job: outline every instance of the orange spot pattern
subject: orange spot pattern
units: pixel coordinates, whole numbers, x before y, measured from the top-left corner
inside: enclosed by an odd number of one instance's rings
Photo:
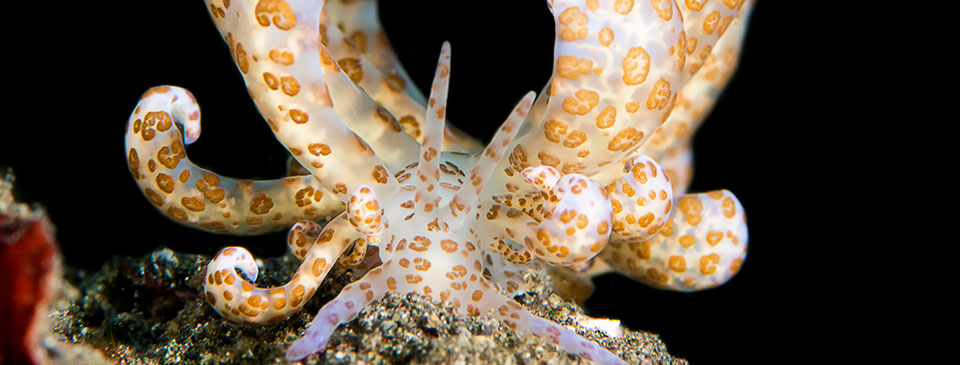
[[[536,164],[555,166],[560,181],[539,178],[539,194],[528,195],[531,186],[508,180],[497,187],[517,194],[511,203],[463,216],[511,224],[501,234],[527,246],[512,250],[502,239],[490,247],[513,264],[524,264],[535,255],[552,264],[585,265],[598,253],[616,269],[659,287],[691,291],[721,284],[741,269],[747,240],[743,208],[729,191],[685,195],[676,201],[676,214],[669,218],[673,202],[670,172],[652,161],[625,161],[673,110],[686,76],[710,57],[711,42],[678,28],[665,47],[639,40],[633,45],[613,44],[632,37],[601,17],[660,19],[678,25],[685,14],[674,14],[674,1],[652,0],[649,8],[640,0],[584,1],[585,6],[557,9],[557,34],[560,46],[550,89],[555,99],[529,115],[544,116],[543,132],[527,134],[550,143],[518,141],[506,157],[511,166],[493,169],[515,179],[530,177],[525,169]],[[414,112],[397,120],[387,105],[373,104],[361,113],[373,113],[390,127],[381,129],[425,138],[418,174],[410,173],[415,164],[391,177],[388,162],[365,165],[355,173],[341,170],[342,162],[373,156],[374,143],[360,132],[301,141],[287,149],[341,200],[357,185],[356,177],[378,189],[397,181],[410,181],[393,196],[384,197],[384,209],[409,208],[388,232],[410,232],[402,225],[419,225],[418,236],[389,235],[360,229],[380,223],[380,206],[375,199],[362,205],[368,215],[332,220],[324,230],[302,228],[288,239],[291,248],[305,263],[286,286],[262,290],[235,273],[253,266],[250,253],[232,248],[223,251],[209,264],[204,297],[221,315],[248,324],[280,319],[305,303],[344,247],[357,242],[347,262],[360,263],[368,245],[390,252],[393,259],[368,272],[356,285],[344,287],[337,303],[348,310],[317,317],[335,327],[389,289],[433,294],[473,316],[487,311],[488,302],[498,300],[495,284],[516,292],[520,285],[492,277],[508,274],[484,272],[484,268],[498,268],[491,262],[482,265],[476,244],[487,247],[472,228],[468,231],[433,216],[447,212],[437,191],[456,190],[468,179],[447,166],[433,130],[423,130]],[[282,227],[279,222],[287,217],[306,218],[325,194],[306,179],[287,179],[284,200],[249,181],[224,181],[189,165],[181,142],[167,142],[155,150],[127,149],[127,165],[150,201],[175,220],[195,220],[190,214],[215,211],[223,220],[202,219],[203,226],[223,230],[241,225]],[[270,105],[269,125],[279,136],[288,134],[287,128],[309,131],[328,121],[331,94],[344,91],[292,73],[295,55],[278,43],[266,48],[224,32],[238,68],[258,85],[250,93],[271,92],[269,97],[286,102]],[[351,81],[403,95],[405,80],[392,69],[386,72],[359,57],[385,43],[382,33],[352,30],[348,38],[329,24],[321,25],[314,46],[327,70],[343,71]],[[283,0],[258,0],[254,10],[255,31],[275,33],[296,28],[299,11]],[[147,142],[173,129],[169,113],[134,120],[131,130]],[[509,300],[496,309],[509,327],[530,323],[516,314],[524,308]],[[627,173],[605,188],[577,172],[593,176],[600,168],[621,169]],[[722,35],[735,19],[722,11],[719,17],[697,25]],[[210,9],[220,25],[233,11],[227,1]],[[598,53],[560,51],[581,44],[612,53],[614,57],[593,56]],[[486,149],[485,156],[493,161],[505,156],[509,141]],[[445,114],[445,97],[430,98],[430,109],[441,121]],[[686,11],[699,11],[714,4],[693,0],[685,0]],[[479,191],[489,179],[473,171],[469,180]],[[569,332],[555,325],[544,330],[553,341]],[[743,0],[724,0],[722,5],[732,9],[743,6]],[[610,94],[623,90],[634,93],[631,101]],[[304,104],[304,96],[318,96],[319,105]],[[447,77],[450,69],[440,66],[439,78]],[[472,264],[447,267],[461,258]],[[524,232],[524,219],[538,228]],[[332,45],[330,51],[318,46],[323,42]]]

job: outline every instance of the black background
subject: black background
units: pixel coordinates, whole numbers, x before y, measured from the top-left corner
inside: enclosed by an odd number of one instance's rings
[[[187,151],[192,162],[226,175],[247,178],[276,178],[283,174],[286,154],[254,107],[226,48],[201,1],[171,2],[130,2],[58,11],[55,31],[16,39],[8,58],[27,67],[12,69],[8,89],[18,92],[10,108],[17,110],[0,131],[0,166],[13,166],[17,176],[16,193],[20,200],[45,206],[57,228],[57,236],[68,264],[94,270],[111,255],[143,255],[162,245],[183,252],[212,254],[225,245],[243,245],[259,256],[284,255],[284,232],[252,238],[214,235],[177,226],[153,209],[137,188],[126,167],[123,140],[125,123],[141,94],[150,87],[167,84],[188,88],[197,98],[202,110],[203,134]],[[784,39],[792,23],[777,1],[761,1],[755,6],[737,74],[695,140],[695,175],[691,192],[726,188],[737,195],[748,213],[750,236],[749,256],[737,277],[720,288],[689,294],[655,290],[613,273],[596,278],[597,291],[586,306],[593,315],[621,319],[627,327],[659,333],[672,354],[700,364],[766,360],[769,355],[787,356],[786,347],[817,345],[819,339],[796,340],[823,303],[802,288],[818,284],[798,266],[797,255],[812,228],[798,223],[797,201],[813,193],[797,191],[798,182],[809,169],[798,156],[810,147],[795,127],[806,122],[796,116],[811,87],[791,80],[803,69],[804,59],[790,56],[797,45]],[[442,41],[450,40],[453,54],[448,120],[485,142],[527,90],[540,91],[552,72],[553,22],[543,1],[515,2],[500,9],[484,10],[482,3],[457,8],[452,1],[382,1],[381,21],[403,64],[422,91],[428,87]]]

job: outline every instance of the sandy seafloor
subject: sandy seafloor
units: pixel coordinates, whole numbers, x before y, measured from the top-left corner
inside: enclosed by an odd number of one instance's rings
[[[51,330],[41,342],[55,363],[87,362],[154,363],[283,363],[285,349],[303,334],[314,313],[344,286],[355,279],[353,271],[337,264],[302,311],[281,322],[262,326],[237,326],[224,320],[203,300],[201,276],[209,258],[201,255],[178,254],[166,248],[141,257],[114,257],[94,272],[65,268],[63,284],[53,302],[47,325]],[[362,310],[359,316],[336,330],[324,352],[307,358],[303,363],[426,363],[569,364],[589,362],[535,336],[520,336],[490,316],[466,317],[458,315],[453,307],[432,302],[422,295],[415,294],[389,294],[382,300]],[[528,310],[569,327],[610,349],[630,363],[687,363],[670,355],[658,335],[625,329],[619,338],[609,338],[602,330],[584,328],[578,323],[589,320],[581,308],[558,295],[550,286],[554,279],[551,275],[528,271],[523,275],[532,283],[530,291],[516,297]],[[291,255],[262,259],[262,276],[256,283],[261,286],[282,285],[300,264]]]

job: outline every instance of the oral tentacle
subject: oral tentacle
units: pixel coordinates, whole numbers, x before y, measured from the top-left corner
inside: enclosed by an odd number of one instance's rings
[[[678,291],[693,291],[711,288],[729,281],[739,270],[746,256],[748,236],[744,210],[735,196],[725,189],[705,193],[684,195],[678,199],[672,217],[655,236],[646,241],[627,243],[610,243],[601,256],[612,268],[650,286]]]
[[[416,195],[415,203],[417,213],[428,214],[439,217],[439,209],[440,199],[438,183],[439,183],[440,146],[442,142],[445,120],[450,70],[450,47],[449,42],[444,42],[441,51],[432,85],[426,113],[426,131],[420,151],[419,165],[417,166]]]
[[[478,197],[497,164],[503,158],[505,149],[518,133],[521,125],[528,113],[536,96],[535,92],[531,91],[524,96],[494,135],[491,141],[487,146],[478,156],[473,168],[470,173],[470,185],[464,185],[454,196],[448,206],[449,210],[444,210],[444,219],[451,221],[462,221],[467,218],[474,207],[481,203]]]
[[[316,220],[336,215],[342,210],[342,204],[311,176],[296,176],[271,180],[234,179],[194,165],[188,158],[184,144],[198,139],[200,135],[200,110],[194,97],[188,90],[175,86],[160,86],[147,90],[130,116],[126,127],[125,146],[129,170],[145,196],[156,209],[174,221],[193,228],[210,232],[243,235],[259,234],[284,229],[302,219]],[[187,139],[182,138],[180,127],[184,128]]]
[[[214,22],[230,49],[254,102],[280,142],[296,157],[299,163],[318,179],[321,185],[332,192],[342,201],[347,201],[349,192],[361,185],[368,185],[383,195],[397,191],[396,182],[367,142],[344,125],[333,105],[329,87],[320,68],[324,63],[334,62],[331,57],[321,58],[321,54],[328,55],[320,45],[319,23],[323,2],[234,2],[227,10],[213,11],[218,7],[208,3]]]
[[[255,286],[252,282],[256,280],[256,264],[252,255],[243,247],[228,247],[221,250],[207,265],[204,278],[204,289],[207,301],[218,313],[229,321],[245,324],[261,324],[282,320],[299,311],[304,303],[312,297],[321,282],[338,258],[357,235],[345,218],[345,214],[341,214],[327,225],[303,257],[303,262],[288,283],[279,287],[263,288]],[[247,278],[236,275],[235,269],[240,269]]]

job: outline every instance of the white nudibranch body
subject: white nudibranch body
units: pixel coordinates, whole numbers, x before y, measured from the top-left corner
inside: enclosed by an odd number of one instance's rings
[[[346,287],[317,313],[307,331],[286,353],[291,361],[322,351],[334,330],[389,292],[416,292],[451,305],[464,315],[492,315],[517,332],[544,337],[569,352],[603,363],[623,363],[617,355],[565,327],[535,315],[509,297],[526,290],[518,270],[543,263],[580,269],[602,259],[614,270],[660,288],[685,291],[714,287],[730,279],[742,267],[748,237],[742,205],[728,190],[684,195],[690,174],[689,139],[735,66],[750,1],[696,2],[548,1],[557,25],[554,74],[540,98],[530,91],[520,100],[486,147],[445,123],[451,57],[450,45],[444,42],[428,98],[417,91],[385,41],[376,16],[376,2],[267,0],[205,1],[258,108],[277,137],[308,175],[265,181],[232,179],[198,167],[188,160],[184,145],[196,141],[200,133],[199,107],[186,89],[166,85],[146,92],[132,114],[127,127],[126,151],[129,169],[148,200],[170,218],[197,229],[230,234],[253,234],[290,227],[287,247],[302,263],[288,283],[272,289],[255,286],[259,269],[250,253],[241,247],[225,247],[211,260],[204,275],[204,297],[220,315],[235,323],[258,324],[282,320],[301,309],[340,257],[345,265],[364,263],[368,246],[376,247],[380,264]]]

